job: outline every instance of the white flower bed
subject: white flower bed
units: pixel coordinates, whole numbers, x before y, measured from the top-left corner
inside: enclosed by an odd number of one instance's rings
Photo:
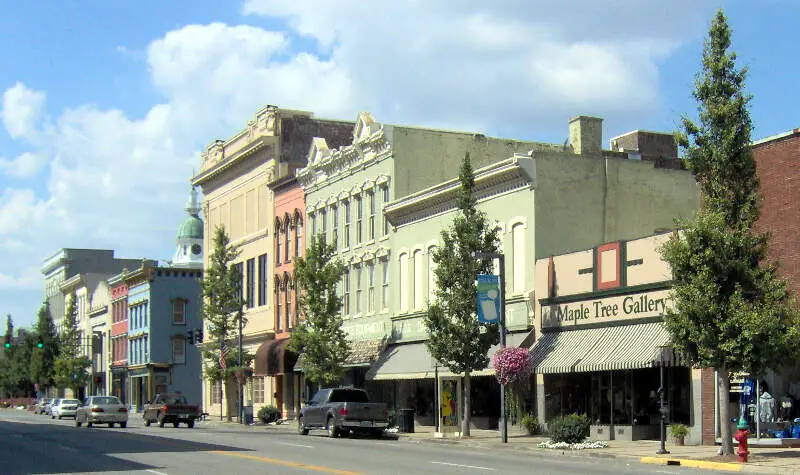
[[[574,450],[595,449],[608,448],[608,441],[585,441],[583,442],[570,444],[565,442],[559,442],[545,441],[537,444],[537,448],[565,450]]]

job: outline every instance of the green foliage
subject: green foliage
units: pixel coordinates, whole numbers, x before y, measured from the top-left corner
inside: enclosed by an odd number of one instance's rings
[[[40,392],[54,385],[54,369],[56,358],[59,352],[59,342],[52,316],[47,302],[45,302],[38,311],[36,330],[38,341],[42,344],[41,348],[36,348],[30,361],[30,376],[32,381],[39,385]]]
[[[58,388],[70,388],[73,392],[74,397],[78,396],[82,387],[88,382],[89,374],[90,360],[84,356],[81,350],[81,333],[78,327],[77,316],[76,297],[74,290],[69,296],[63,322],[63,331],[61,335],[59,353],[55,359],[53,380]]]
[[[537,418],[532,414],[527,414],[522,418],[520,422],[521,426],[525,429],[528,435],[535,435],[541,433],[541,426],[539,423]]]
[[[750,95],[745,92],[746,69],[736,67],[736,53],[730,52],[731,32],[724,14],[720,9],[712,22],[703,52],[703,68],[696,78],[694,96],[698,102],[699,124],[684,116],[679,142],[684,149],[686,165],[695,173],[702,195],[703,206],[693,221],[680,223],[682,231],[663,246],[661,253],[673,271],[673,308],[668,310],[664,320],[673,344],[689,363],[702,367],[714,367],[722,376],[736,370],[758,375],[768,368],[776,368],[785,362],[794,360],[800,340],[797,311],[790,299],[785,283],[776,273],[776,266],[765,261],[768,236],[754,231],[759,212],[758,179],[750,145],[751,120],[749,113]],[[733,453],[729,423],[722,423],[723,454]],[[729,379],[723,376],[719,382],[720,400],[728,401]],[[728,407],[722,404],[719,420],[729,421]]]
[[[677,423],[679,424],[670,424],[669,428],[670,430],[670,435],[674,438],[684,438],[689,435],[689,430],[685,425]]]
[[[264,406],[260,408],[257,414],[257,417],[262,423],[267,424],[277,421],[281,418],[281,411],[277,407],[269,405],[271,406]]]
[[[303,371],[307,380],[322,384],[331,384],[340,380],[346,372],[344,365],[350,353],[349,342],[342,326],[343,322],[340,312],[342,300],[337,294],[337,286],[344,274],[345,268],[339,260],[334,258],[335,248],[332,244],[327,244],[322,235],[313,236],[305,257],[298,258],[295,264],[295,279],[297,287],[303,291],[298,293],[300,314],[301,318],[291,337],[289,348],[302,356]]]
[[[475,282],[478,273],[492,273],[492,260],[487,258],[477,259],[473,257],[475,252],[495,253],[499,250],[496,231],[490,228],[487,216],[476,208],[476,200],[473,195],[474,185],[474,175],[468,154],[466,154],[459,173],[460,187],[457,200],[458,212],[449,228],[441,232],[442,245],[433,252],[433,259],[436,265],[435,272],[436,283],[435,302],[430,302],[424,321],[429,337],[426,344],[431,355],[441,364],[454,373],[465,375],[464,392],[469,395],[470,373],[486,368],[489,362],[488,351],[491,346],[499,342],[499,324],[481,325],[477,320],[477,288]],[[470,400],[466,397],[462,433],[469,436],[470,411]]]
[[[583,414],[569,414],[569,415],[551,420],[548,424],[548,431],[552,442],[580,443],[590,435],[590,421],[587,415]]]

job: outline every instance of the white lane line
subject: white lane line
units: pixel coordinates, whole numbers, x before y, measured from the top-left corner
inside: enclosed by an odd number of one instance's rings
[[[457,467],[467,468],[479,470],[495,471],[497,469],[486,467],[467,465],[452,463],[433,461],[429,463],[434,464]]]
[[[156,470],[147,469],[144,471],[157,475],[169,475],[163,472],[156,471]]]
[[[281,445],[298,447],[309,448],[314,448],[313,446],[300,444],[296,444],[284,442],[275,441],[274,443]]]
[[[380,443],[375,443],[375,445],[382,446],[386,446],[397,447],[401,446],[401,444],[393,443],[382,443],[378,442]]]

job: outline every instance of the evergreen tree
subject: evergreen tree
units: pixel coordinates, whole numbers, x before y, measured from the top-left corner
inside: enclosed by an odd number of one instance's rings
[[[4,336],[6,341],[12,341],[12,340],[14,336],[14,326],[12,316],[9,314],[7,314],[6,319],[6,331]]]
[[[797,355],[798,329],[797,315],[784,281],[777,276],[775,265],[766,262],[767,235],[755,231],[755,224],[759,214],[758,179],[750,145],[751,120],[749,113],[750,95],[745,92],[746,69],[737,69],[735,53],[731,52],[731,32],[724,14],[720,9],[712,22],[703,53],[703,68],[696,80],[694,96],[698,103],[699,124],[684,117],[680,142],[685,151],[685,163],[694,172],[702,193],[702,205],[692,222],[681,223],[682,231],[665,244],[661,252],[673,271],[672,307],[665,316],[665,324],[671,335],[674,346],[693,365],[716,368],[718,375],[719,411],[723,454],[733,454],[729,406],[729,372],[746,371],[757,377],[767,369],[777,367]]]
[[[490,228],[486,215],[477,209],[474,194],[474,175],[468,154],[466,154],[459,173],[460,187],[457,200],[458,213],[450,227],[441,233],[442,246],[437,248],[433,254],[436,282],[435,302],[430,303],[424,322],[429,336],[427,346],[432,356],[440,363],[456,374],[463,374],[464,402],[462,425],[462,435],[470,436],[471,402],[471,373],[486,368],[489,362],[488,349],[499,341],[499,324],[482,325],[477,320],[477,298],[476,275],[483,273],[492,273],[493,264],[491,259],[473,257],[476,252],[495,253],[499,250],[496,231]]]
[[[201,314],[211,340],[201,349],[204,360],[204,377],[211,382],[224,382],[227,407],[227,420],[231,422],[233,409],[237,406],[234,397],[238,394],[235,390],[236,372],[244,369],[238,367],[238,335],[240,320],[243,328],[247,322],[243,315],[243,307],[245,303],[243,296],[242,275],[234,264],[240,253],[236,246],[232,245],[228,236],[223,227],[219,226],[215,230],[213,241],[213,250],[209,258],[209,265],[201,282],[202,308]],[[243,351],[242,359],[244,368],[249,366],[253,356]],[[224,369],[220,362],[220,356],[224,353]]]
[[[340,311],[343,300],[337,294],[337,287],[346,269],[339,260],[334,258],[335,248],[332,244],[327,244],[323,235],[312,236],[312,242],[304,258],[298,258],[295,264],[295,281],[298,289],[299,307],[302,317],[292,335],[289,348],[296,353],[302,354],[304,374],[307,380],[323,384],[331,384],[340,380],[346,372],[344,365],[351,351],[348,339],[343,327],[343,320]]]
[[[54,382],[59,389],[67,388],[71,389],[75,398],[79,397],[81,390],[87,382],[89,377],[89,369],[92,361],[82,354],[82,334],[78,327],[77,300],[74,290],[69,296],[63,322],[63,331],[61,335],[59,353],[55,360],[54,371]]]
[[[50,310],[48,302],[46,300],[38,311],[36,330],[38,340],[37,343],[41,343],[42,347],[35,350],[30,361],[30,373],[32,381],[39,386],[39,390],[43,392],[48,388],[54,385],[54,369],[55,361],[59,351],[59,344],[55,326]]]

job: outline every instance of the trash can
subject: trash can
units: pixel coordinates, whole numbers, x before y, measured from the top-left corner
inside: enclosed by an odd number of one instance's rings
[[[244,406],[244,422],[249,425],[252,424],[254,419],[253,414],[253,406],[251,405],[247,405],[249,406]]]
[[[398,431],[404,433],[414,433],[414,409],[408,408],[398,410]]]

